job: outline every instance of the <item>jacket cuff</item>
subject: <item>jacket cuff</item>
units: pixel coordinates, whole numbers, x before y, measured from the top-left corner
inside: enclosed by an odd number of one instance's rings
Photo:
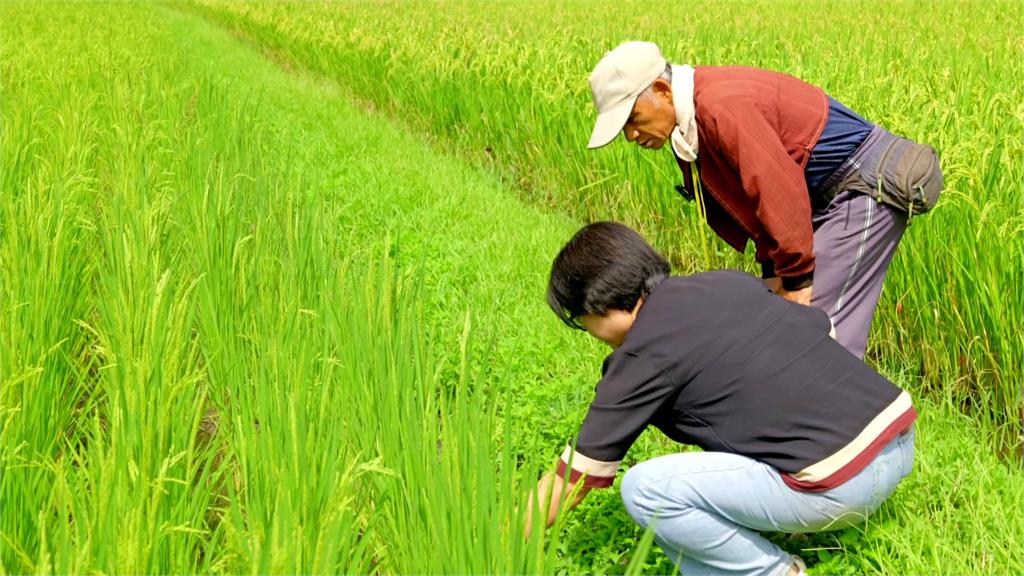
[[[790,292],[806,288],[813,285],[813,271],[808,273],[800,275],[787,277],[782,277],[782,287],[788,292]]]
[[[778,275],[775,272],[774,263],[770,260],[760,262],[761,268],[762,279],[774,278]]]

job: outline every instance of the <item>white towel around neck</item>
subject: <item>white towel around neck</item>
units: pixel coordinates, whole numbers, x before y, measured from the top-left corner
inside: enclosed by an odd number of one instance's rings
[[[692,162],[696,159],[698,152],[698,135],[693,95],[694,89],[694,68],[688,65],[672,65],[672,91],[676,120],[676,125],[671,134],[671,142],[674,153],[683,161]]]

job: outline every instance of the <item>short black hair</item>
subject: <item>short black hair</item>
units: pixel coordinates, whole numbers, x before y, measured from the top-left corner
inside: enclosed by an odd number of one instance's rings
[[[640,299],[650,294],[671,272],[669,262],[649,245],[636,231],[621,223],[603,221],[590,224],[579,230],[554,259],[548,283],[547,298],[549,306],[564,323],[573,328],[582,329],[578,319],[585,314],[605,315],[610,310],[631,311]]]

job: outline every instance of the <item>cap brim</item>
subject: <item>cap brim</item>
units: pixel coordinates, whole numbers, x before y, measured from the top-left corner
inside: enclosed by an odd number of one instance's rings
[[[598,116],[591,138],[588,144],[589,149],[599,148],[611,143],[622,130],[629,117],[637,98],[634,96],[623,101]]]

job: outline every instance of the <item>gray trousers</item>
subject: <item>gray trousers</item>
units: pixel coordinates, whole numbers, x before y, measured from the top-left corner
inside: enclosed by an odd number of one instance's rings
[[[849,185],[863,174],[875,171],[887,144],[896,137],[880,127],[876,127],[858,149],[838,170],[822,184],[820,197],[814,198],[812,215],[816,267],[814,271],[812,305],[826,312],[835,327],[837,341],[860,358],[864,358],[868,334],[887,270],[907,224],[906,214],[869,196],[849,190]]]

